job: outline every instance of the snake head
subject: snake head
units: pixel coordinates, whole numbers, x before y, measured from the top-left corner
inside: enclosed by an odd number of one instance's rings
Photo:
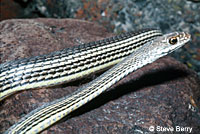
[[[190,40],[191,36],[189,33],[185,32],[174,32],[172,33],[166,34],[162,36],[157,38],[158,39],[155,39],[153,44],[157,46],[156,47],[154,46],[157,50],[156,51],[157,54],[165,55],[172,52],[173,51],[181,47]]]
[[[189,41],[191,37],[189,33],[185,32],[173,32],[175,33],[167,34],[166,37],[166,42],[167,40],[169,45],[184,44]]]

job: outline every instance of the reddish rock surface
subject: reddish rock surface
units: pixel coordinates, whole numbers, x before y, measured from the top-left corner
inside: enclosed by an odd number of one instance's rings
[[[192,133],[198,133],[200,130],[200,115],[199,111],[200,93],[200,81],[195,73],[179,62],[170,57],[165,57],[131,74],[116,84],[106,92],[71,114],[69,119],[66,118],[44,131],[43,134],[61,134],[65,133],[74,134],[87,134],[89,133],[94,134],[98,133],[105,134],[109,133],[116,134],[147,132],[149,132],[149,126],[176,127],[177,126],[193,128]],[[84,21],[68,19],[26,19],[24,20],[9,20],[0,22],[0,63],[20,58],[34,56],[73,46],[78,44],[76,40],[81,40],[81,42],[88,42],[97,40],[114,35],[109,33],[102,27],[96,24]],[[75,91],[79,87],[97,76],[96,74],[85,79],[51,88],[46,88],[24,91],[11,96],[0,103],[0,133],[2,133],[26,114],[45,103],[62,97]]]
[[[15,18],[19,17],[18,18],[23,16],[24,14],[22,7],[17,3],[16,4],[16,0],[0,0],[0,21],[7,19]]]

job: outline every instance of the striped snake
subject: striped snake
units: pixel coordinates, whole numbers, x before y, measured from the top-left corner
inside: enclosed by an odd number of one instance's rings
[[[117,36],[94,42],[89,43],[55,52],[45,55],[24,59],[15,61],[11,61],[0,65],[0,100],[2,100],[8,96],[18,91],[47,86],[50,86],[72,81],[90,74],[104,69],[117,63],[123,59],[123,58],[131,53],[144,44],[150,41],[156,37],[161,35],[161,31],[154,29],[147,29],[136,32],[125,33]]]
[[[162,37],[159,30],[148,29],[135,33],[129,33],[99,41],[100,42],[86,44],[82,46],[72,48],[37,57],[21,60],[14,62],[10,62],[0,65],[1,72],[0,76],[1,88],[1,98],[3,99],[16,91],[39,87],[48,86],[73,80],[86,75],[106,68],[117,63],[118,64],[98,77],[98,78],[90,82],[73,93],[67,96],[44,105],[34,110],[21,119],[21,120],[10,128],[4,133],[8,134],[39,133],[56,122],[94,98],[103,92],[117,82],[132,72],[158,59],[179,48],[189,41],[190,35],[184,32],[178,32],[167,34]]]

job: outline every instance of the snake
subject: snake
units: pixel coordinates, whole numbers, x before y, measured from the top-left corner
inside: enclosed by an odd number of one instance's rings
[[[1,96],[4,98],[20,90],[24,90],[44,86],[51,86],[54,82],[57,84],[72,80],[79,76],[81,77],[99,70],[104,69],[110,66],[116,65],[108,70],[92,81],[78,89],[74,92],[64,97],[48,103],[34,110],[25,116],[18,122],[9,128],[4,134],[36,134],[41,132],[88,102],[96,97],[129,74],[146,65],[152,63],[158,59],[172,52],[181,47],[190,40],[190,34],[186,32],[175,32],[167,34],[161,36],[161,31],[149,29],[140,31],[141,32],[128,33],[98,41],[97,43],[91,43],[61,51],[54,52],[48,55],[45,55],[6,63],[1,65],[1,73],[0,77],[6,77],[6,80],[14,79],[16,78],[16,83],[12,85],[6,85],[6,87],[1,85]],[[66,74],[65,70],[67,65],[72,66]],[[25,82],[20,82],[24,80],[22,77],[28,74],[32,76],[25,77]],[[103,58],[109,55],[111,57],[106,60]],[[11,78],[10,78],[9,74],[17,77]],[[68,61],[66,58],[74,61]],[[47,63],[51,63],[49,67]],[[103,53],[103,56],[98,54]],[[91,67],[91,70],[86,70]],[[26,73],[20,73],[24,71]],[[18,75],[21,78],[17,78]]]
[[[147,42],[152,40],[158,36],[162,34],[160,30],[154,29],[141,29],[141,30],[130,32],[124,33],[117,36],[112,37],[97,41],[88,43],[71,48],[67,48],[59,51],[53,52],[49,54],[12,61],[0,64],[0,101],[11,95],[19,91],[31,89],[36,88],[47,87],[69,82],[74,81],[91,74],[100,71],[102,71],[108,68],[117,63]]]

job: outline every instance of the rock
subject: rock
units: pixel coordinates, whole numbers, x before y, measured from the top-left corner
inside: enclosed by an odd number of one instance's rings
[[[192,133],[196,133],[199,132],[200,116],[199,110],[200,94],[200,81],[197,76],[198,75],[181,63],[170,57],[164,57],[149,65],[144,67],[137,71],[129,75],[111,88],[109,90],[82,107],[72,113],[69,118],[66,118],[44,131],[43,134],[52,133],[79,133],[83,134],[94,133],[102,133],[142,133],[149,132],[149,126],[158,126],[176,129],[176,126],[185,127],[192,127]],[[93,23],[79,20],[67,19],[19,19],[17,20],[9,20],[0,22],[0,52],[1,58],[0,63],[20,58],[34,56],[47,53],[58,50],[78,44],[75,40],[79,40],[82,42],[88,42],[97,40],[114,35],[107,32],[104,28]],[[82,85],[98,76],[100,74],[97,74],[76,82],[69,83],[50,88],[45,88],[25,91],[12,95],[0,103],[0,133],[4,132],[12,125],[29,112],[45,103],[62,97],[73,92]]]
[[[200,2],[200,0],[187,0],[189,1],[196,2]]]
[[[25,15],[24,12],[24,11],[21,5],[19,5],[16,1],[10,0],[1,0],[0,3],[0,10],[1,8],[0,13],[0,21],[7,19],[15,18],[19,17],[23,17]],[[10,10],[11,9],[13,10]]]

